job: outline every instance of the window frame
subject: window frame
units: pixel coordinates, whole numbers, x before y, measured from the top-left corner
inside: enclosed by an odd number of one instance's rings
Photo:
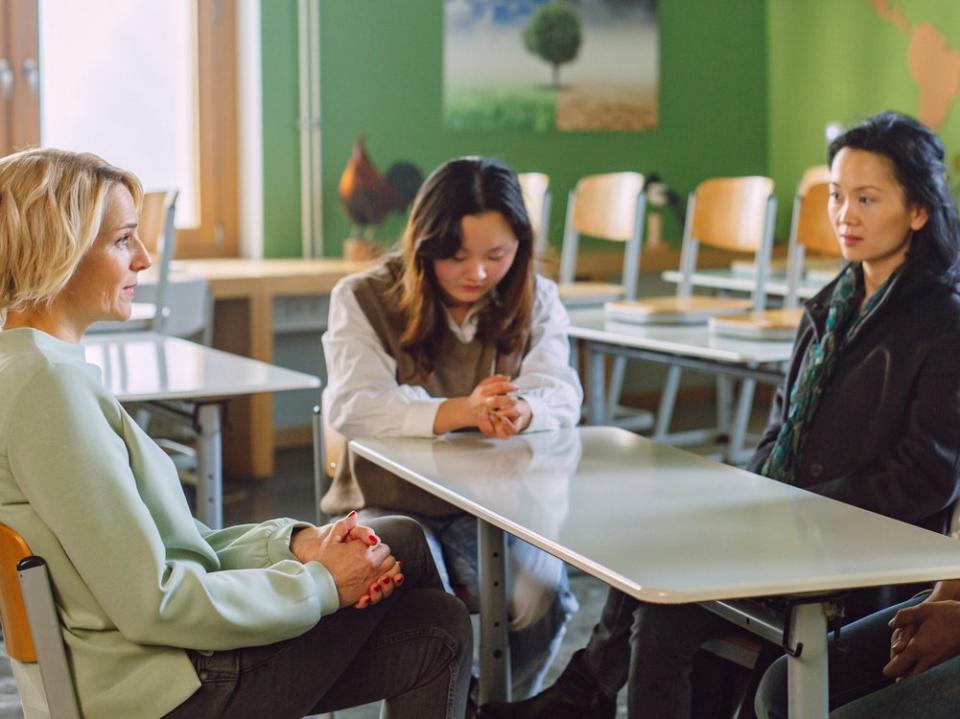
[[[196,70],[194,80],[197,158],[194,166],[197,177],[199,223],[195,226],[178,228],[175,258],[233,257],[238,255],[238,146],[236,34],[237,28],[236,0],[193,0],[195,15],[193,44],[196,49]],[[10,98],[0,97],[0,154],[4,155],[40,144],[40,98],[30,85],[24,61],[39,62],[38,0],[0,0],[0,57],[8,60],[12,81]]]

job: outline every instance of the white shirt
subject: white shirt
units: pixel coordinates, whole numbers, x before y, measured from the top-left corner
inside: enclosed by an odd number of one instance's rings
[[[396,362],[382,345],[350,288],[341,280],[332,291],[327,331],[322,338],[327,368],[328,384],[324,392],[324,411],[332,427],[349,438],[377,436],[401,436],[432,437],[435,416],[445,397],[432,397],[424,387],[399,384],[396,377]],[[556,284],[550,280],[537,276],[532,319],[530,349],[522,359],[519,374],[513,381],[532,410],[532,418],[526,432],[573,426],[579,422],[582,392],[578,376],[569,365],[568,314],[560,302]],[[462,342],[471,341],[476,330],[476,305],[460,327],[447,315],[456,328],[454,336]]]

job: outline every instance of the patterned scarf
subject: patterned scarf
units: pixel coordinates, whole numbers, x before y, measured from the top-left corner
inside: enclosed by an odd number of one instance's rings
[[[896,272],[869,298],[862,311],[857,311],[861,295],[857,288],[861,280],[857,265],[847,266],[834,288],[830,301],[824,334],[819,342],[813,342],[808,346],[802,371],[790,392],[787,418],[781,426],[773,448],[761,470],[762,475],[791,484],[795,484],[795,476],[809,425],[813,419],[821,396],[830,381],[838,356],[856,335],[863,323],[874,311],[887,291]]]

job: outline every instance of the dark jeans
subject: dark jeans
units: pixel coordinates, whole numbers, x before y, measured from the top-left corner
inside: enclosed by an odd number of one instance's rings
[[[698,605],[660,605],[641,602],[610,588],[600,621],[594,628],[585,653],[586,667],[608,695],[614,696],[624,684],[628,685],[628,714],[631,719],[690,719],[693,694],[692,677],[695,656],[703,642],[720,637],[732,631],[733,625]],[[849,593],[845,603],[848,617],[857,618],[877,608],[877,602],[891,595],[894,588],[870,588]]]
[[[694,656],[703,642],[729,631],[731,624],[697,605],[660,605],[643,603],[611,588],[600,621],[594,628],[585,652],[586,667],[608,695],[613,696],[628,682],[628,716],[632,719],[689,719],[691,711],[691,676]]]
[[[301,717],[385,699],[385,717],[417,719],[433,718],[462,719],[465,713],[472,654],[472,627],[462,603],[444,592],[421,528],[408,518],[390,517],[369,522],[403,564],[405,581],[389,598],[365,610],[345,608],[324,619],[300,637],[268,645],[207,654],[189,652],[202,684],[195,694],[166,716],[177,719],[208,717]]]
[[[920,603],[929,593],[925,593],[905,602],[873,614],[846,627],[841,636],[844,651],[839,651],[832,641],[829,646],[829,686],[831,717],[837,719],[952,719],[960,715],[960,657],[956,657],[913,677],[895,684],[883,676],[882,669],[889,659],[891,630],[887,624],[899,609]],[[787,673],[786,658],[782,658],[771,666],[762,681],[756,697],[756,712],[761,719],[787,719]]]
[[[566,569],[562,561],[513,536],[508,534],[507,596],[510,621],[509,632],[512,692],[515,699],[521,699],[539,692],[544,677],[558,650],[568,621],[578,608],[575,597],[569,592]],[[462,512],[446,517],[436,517],[408,514],[423,526],[442,581],[446,589],[464,601],[469,611],[479,613],[479,550],[477,518]],[[388,509],[366,508],[361,513],[361,521],[388,513]]]

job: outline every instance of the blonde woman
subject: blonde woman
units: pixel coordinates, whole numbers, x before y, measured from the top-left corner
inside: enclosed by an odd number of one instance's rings
[[[463,717],[471,651],[470,624],[461,605],[444,593],[420,529],[408,519],[391,518],[360,527],[355,514],[323,528],[284,518],[212,531],[191,517],[173,464],[102,386],[98,369],[86,363],[80,341],[92,321],[127,319],[138,274],[151,263],[137,232],[141,187],[136,177],[93,156],[50,150],[32,150],[0,159],[0,472],[0,521],[14,528],[49,564],[66,646],[83,713],[95,717],[296,717],[386,698],[391,717]]]

